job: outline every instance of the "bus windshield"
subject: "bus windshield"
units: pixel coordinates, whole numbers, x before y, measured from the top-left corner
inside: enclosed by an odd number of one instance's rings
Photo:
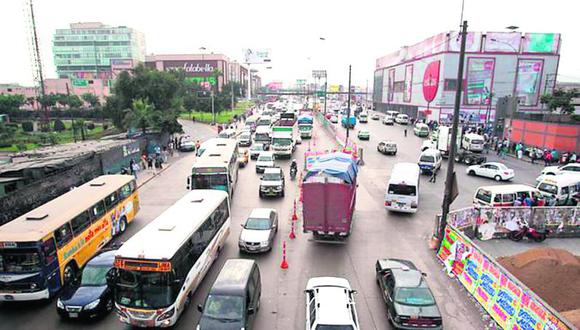
[[[115,290],[116,302],[126,307],[143,308],[151,308],[155,309],[168,307],[173,303],[175,299],[171,285],[171,278],[170,273],[160,272],[142,272],[120,269],[117,284]]]
[[[38,250],[34,249],[0,249],[0,272],[13,273],[24,273],[37,272],[41,270],[41,258]]]
[[[213,174],[209,175],[203,174],[193,174],[192,187],[194,189],[211,189],[222,190],[227,191],[228,183],[227,174]]]

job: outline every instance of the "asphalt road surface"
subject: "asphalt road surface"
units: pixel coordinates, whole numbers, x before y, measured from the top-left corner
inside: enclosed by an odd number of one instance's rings
[[[311,241],[311,234],[303,234],[298,220],[295,240],[289,239],[293,199],[298,197],[297,182],[289,179],[289,161],[277,161],[287,174],[286,198],[280,199],[259,199],[258,194],[259,176],[255,173],[253,160],[245,169],[240,169],[239,181],[232,202],[232,232],[219,258],[195,293],[193,302],[176,325],[175,329],[194,329],[200,316],[195,307],[204,300],[211,285],[227,258],[252,258],[258,262],[262,275],[262,298],[255,325],[255,329],[305,329],[305,301],[303,293],[307,280],[312,276],[344,276],[358,292],[356,300],[361,329],[390,329],[381,295],[374,279],[374,264],[377,258],[393,257],[410,259],[424,272],[438,302],[446,329],[482,329],[486,326],[478,307],[470,300],[457,282],[447,277],[427,245],[434,226],[434,216],[440,212],[446,160],[435,184],[428,182],[428,177],[422,176],[419,211],[413,215],[389,213],[383,209],[383,198],[390,169],[395,163],[403,161],[416,162],[422,140],[412,135],[412,126],[408,126],[408,137],[404,138],[402,126],[384,126],[378,121],[370,120],[368,124],[358,124],[371,130],[371,140],[359,142],[365,150],[364,155],[365,165],[360,169],[354,232],[345,244],[324,244]],[[0,304],[0,329],[127,329],[113,313],[102,319],[85,322],[61,321],[56,313],[55,299],[47,302],[33,302]],[[140,189],[142,210],[120,239],[125,241],[186,193],[186,178],[195,159],[194,154],[183,154],[181,159]],[[272,207],[278,210],[280,217],[280,230],[275,241],[276,247],[269,253],[253,256],[239,254],[237,243],[240,225],[254,207]],[[451,208],[468,207],[475,189],[479,185],[496,184],[493,180],[466,176],[463,165],[457,165],[460,195]],[[320,150],[331,148],[335,143],[322,127],[315,127],[315,139],[304,141],[295,154],[299,164],[303,161],[303,153],[308,147]],[[515,182],[532,183],[541,167],[508,158],[505,163],[516,170]],[[185,132],[203,140],[216,134],[209,126],[185,122]],[[376,151],[376,145],[380,139],[391,139],[399,144],[397,156],[384,156]],[[289,270],[280,270],[282,241],[287,241]],[[354,131],[352,137],[357,139]]]

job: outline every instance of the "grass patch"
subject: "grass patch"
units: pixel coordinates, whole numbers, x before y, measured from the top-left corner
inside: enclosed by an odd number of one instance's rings
[[[244,101],[236,104],[235,108],[233,110],[223,111],[216,114],[216,123],[223,124],[228,123],[233,120],[234,114],[238,116],[245,112],[248,108],[252,106],[252,102]],[[212,122],[212,117],[213,117],[211,112],[205,112],[193,111],[191,112],[187,112],[181,113],[179,117],[185,120],[191,120],[192,116],[194,117],[197,122],[210,123]]]

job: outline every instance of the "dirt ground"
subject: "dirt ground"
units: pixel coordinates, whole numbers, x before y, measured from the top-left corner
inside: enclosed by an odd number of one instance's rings
[[[579,328],[580,326],[580,257],[576,256],[565,250],[552,248],[535,248],[519,254],[507,257],[501,257],[496,260],[545,301],[558,311],[568,313],[562,314]]]

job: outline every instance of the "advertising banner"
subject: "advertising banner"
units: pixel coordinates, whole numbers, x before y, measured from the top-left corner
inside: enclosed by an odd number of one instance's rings
[[[532,106],[538,103],[540,85],[543,66],[543,59],[520,59],[518,62],[516,89],[516,96],[518,97],[520,106]]]
[[[466,45],[465,52],[480,52],[482,36],[481,32],[468,32],[466,38]],[[450,33],[449,44],[449,51],[460,52],[461,39],[459,33],[455,31]]]
[[[422,85],[423,87],[423,93],[424,97],[427,102],[431,102],[435,99],[438,89],[439,82],[440,64],[440,60],[429,63],[425,69],[424,74]]]
[[[411,100],[412,92],[413,72],[413,64],[407,64],[405,68],[405,81],[404,98],[404,102],[410,102]]]
[[[523,52],[534,53],[558,53],[559,40],[560,34],[552,33],[526,33],[524,36]]]
[[[332,92],[339,92],[340,90],[340,85],[329,85],[329,91]]]
[[[163,61],[163,66],[165,71],[183,71],[187,77],[195,76],[211,76],[218,68],[218,61],[213,60],[209,61],[193,60],[188,61],[174,60],[176,61],[170,60],[166,61]]]
[[[467,63],[467,89],[465,94],[466,104],[475,105],[489,104],[490,99],[489,95],[492,90],[492,86],[495,63],[495,58],[477,58],[469,57]]]
[[[517,32],[487,32],[484,50],[488,52],[509,52],[507,53],[519,52],[521,40],[521,33]]]
[[[244,63],[251,64],[260,64],[267,63],[271,61],[270,56],[270,50],[268,49],[245,49],[243,50],[244,56]]]
[[[390,69],[388,72],[388,101],[391,102],[393,101],[394,93],[394,87],[395,73],[395,69]]]
[[[437,255],[446,268],[450,276],[455,276],[466,289],[483,307],[502,329],[511,330],[545,330],[549,329],[560,330],[570,329],[563,322],[538,300],[529,293],[525,287],[521,286],[511,274],[501,269],[494,260],[487,257],[467,238],[463,236],[452,227],[446,226],[444,237]]]

